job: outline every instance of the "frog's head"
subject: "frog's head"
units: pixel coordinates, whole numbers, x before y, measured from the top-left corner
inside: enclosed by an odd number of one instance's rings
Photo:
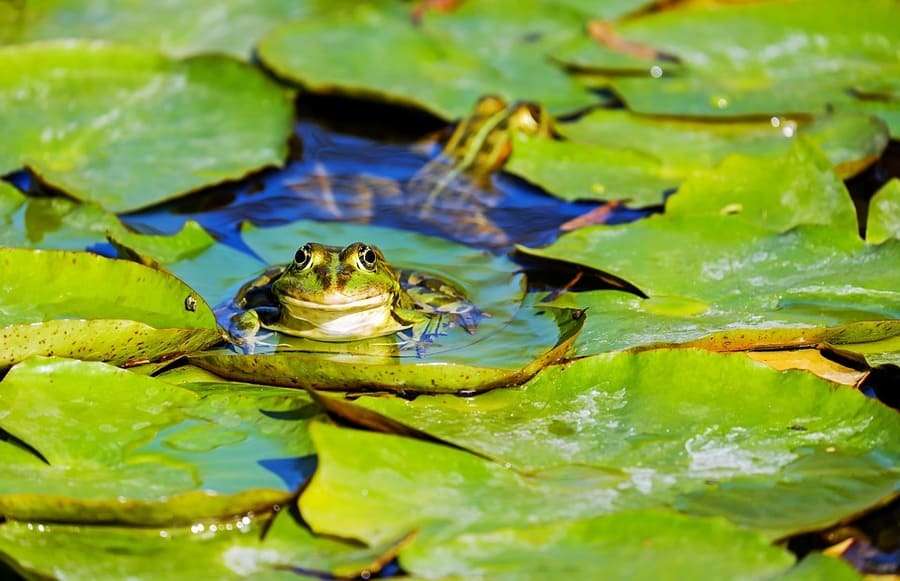
[[[273,290],[279,301],[310,303],[321,308],[354,306],[362,302],[374,304],[381,301],[390,302],[399,288],[398,276],[391,268],[378,248],[357,241],[343,248],[308,242],[297,250],[293,260],[273,285]]]
[[[339,340],[384,334],[396,328],[391,315],[397,298],[402,291],[396,274],[377,247],[357,242],[342,248],[308,242],[297,250],[293,261],[273,284],[272,290],[281,307],[283,321],[292,325],[309,327],[308,337]]]

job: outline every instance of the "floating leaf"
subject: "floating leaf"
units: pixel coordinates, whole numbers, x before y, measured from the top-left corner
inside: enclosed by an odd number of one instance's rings
[[[891,239],[900,239],[900,179],[894,178],[873,196],[870,202],[866,236],[867,241],[874,244],[879,244]]]
[[[39,2],[24,2],[17,22],[8,24],[10,37],[20,42],[66,38],[102,39],[146,46],[176,56],[216,52],[248,60],[258,39],[277,24],[305,16],[309,13],[312,2],[297,0],[228,0],[212,3],[202,0],[151,3],[135,0],[43,0]],[[5,26],[0,18],[0,35]]]
[[[86,253],[0,248],[0,367],[5,367],[36,354],[76,357],[87,360],[102,360],[120,364],[130,360],[152,360],[171,353],[190,351],[210,346],[220,340],[213,313],[203,299],[179,280],[165,273],[127,261],[113,260]]]
[[[551,578],[604,578],[657,580],[663,578],[712,578],[725,579],[749,577],[765,578],[785,571],[794,561],[785,550],[771,546],[765,538],[719,520],[693,518],[659,511],[640,511],[540,525],[501,529],[484,533],[465,534],[439,544],[415,545],[403,554],[401,561],[404,569],[423,579],[464,578],[539,580]]]
[[[616,32],[629,41],[647,44],[679,58],[684,66],[680,74],[617,79],[613,85],[631,110],[644,113],[690,116],[734,116],[821,113],[833,105],[842,110],[858,109],[865,102],[851,95],[853,88],[886,78],[896,77],[900,16],[893,0],[861,0],[850,10],[842,0],[802,0],[793,2],[734,3],[710,7],[701,5],[681,7],[633,19],[616,27]]]
[[[606,498],[609,504],[604,512],[651,505],[674,506],[688,512],[717,515],[776,537],[831,525],[895,494],[900,488],[900,429],[894,411],[852,389],[842,388],[804,372],[777,372],[738,354],[719,354],[696,350],[657,350],[635,354],[621,353],[596,356],[548,368],[521,388],[497,390],[467,400],[448,396],[418,396],[414,401],[364,396],[354,403],[534,477],[536,483],[556,471],[588,468],[618,476],[619,480],[589,492],[587,481],[579,494]],[[314,435],[323,471],[313,480],[312,498],[334,491],[332,478],[343,477],[346,482],[365,482],[367,477],[343,472],[357,461],[351,457],[337,461],[327,444]],[[413,516],[435,491],[427,481],[398,483],[385,476],[378,479],[398,489],[377,494],[397,494],[408,485],[421,485],[428,493],[410,491],[409,509],[395,512]],[[388,464],[412,478],[422,467],[398,443],[397,458]],[[454,482],[451,468],[430,449],[421,451],[421,460],[449,470],[444,482]],[[553,502],[585,503],[584,515],[592,504],[582,496],[564,497]],[[317,510],[337,511],[323,499]],[[498,499],[497,511],[514,510]],[[437,487],[444,498],[452,498],[442,486]],[[464,494],[457,509],[465,512]]]
[[[199,57],[182,61],[170,60],[148,50],[95,43],[70,41],[0,47],[0,97],[5,113],[1,127],[4,140],[0,147],[0,174],[27,167],[39,175],[43,181],[83,201],[93,201],[114,212],[142,208],[212,184],[241,177],[262,167],[281,163],[287,153],[286,141],[291,132],[292,108],[288,93],[255,69],[223,57]]]
[[[776,172],[770,159],[731,157],[716,170],[689,180],[666,204],[666,213],[627,225],[588,227],[566,234],[547,249],[521,249],[531,255],[581,264],[610,272],[636,285],[651,298],[645,299],[613,292],[580,293],[573,299],[578,306],[590,308],[585,329],[576,347],[582,354],[658,344],[692,343],[721,351],[783,345],[806,346],[823,341],[857,343],[880,340],[900,333],[900,273],[891,266],[900,260],[900,245],[893,240],[877,246],[868,245],[857,238],[853,208],[842,184],[806,150],[796,149]]]
[[[337,92],[419,106],[443,118],[456,118],[467,114],[475,100],[486,94],[495,94],[513,102],[520,99],[538,101],[554,113],[572,112],[596,102],[595,98],[546,57],[548,50],[555,45],[581,33],[586,16],[582,11],[552,2],[522,3],[506,0],[486,3],[466,3],[449,14],[428,13],[419,26],[415,25],[406,10],[399,8],[388,9],[357,5],[332,16],[289,23],[265,37],[259,47],[260,58],[277,74],[317,92]],[[392,66],[371,66],[372,62],[390,62]],[[323,46],[331,47],[328,51],[315,50]]]
[[[9,442],[0,442],[0,454],[4,459],[4,475],[0,482],[0,513],[14,519],[80,522],[122,522],[146,525],[164,525],[259,511],[287,501],[312,468],[306,458],[313,452],[306,434],[308,418],[314,415],[316,407],[303,392],[273,389],[264,392],[232,386],[197,392],[103,364],[52,358],[33,358],[14,367],[0,385],[0,427],[46,461]],[[300,409],[309,409],[311,413],[298,415]]]
[[[557,130],[568,140],[554,141],[546,138],[517,136],[513,148],[514,154],[505,169],[543,187],[551,193],[565,199],[584,199],[629,200],[633,206],[661,204],[664,190],[676,187],[686,179],[710,169],[732,154],[773,156],[771,173],[778,175],[781,166],[793,163],[790,155],[799,156],[793,145],[799,135],[820,146],[844,178],[862,170],[879,156],[889,140],[887,129],[878,119],[858,114],[832,115],[810,122],[778,118],[757,121],[721,122],[640,116],[624,110],[597,109],[574,122],[557,124]],[[786,174],[783,179],[799,179]]]
[[[191,355],[191,362],[214,373],[240,381],[260,381],[278,385],[314,387],[320,389],[382,389],[420,391],[476,391],[526,380],[543,366],[564,356],[584,321],[578,311],[534,308],[534,296],[524,297],[523,280],[516,265],[507,259],[440,239],[402,231],[363,225],[298,222],[278,228],[244,229],[243,240],[265,262],[235,261],[222,268],[230,251],[213,248],[190,261],[168,266],[175,272],[200,288],[204,285],[219,296],[208,298],[227,305],[241,283],[251,280],[270,264],[285,263],[307,240],[340,246],[359,240],[379,246],[392,266],[442,277],[460,286],[477,307],[491,316],[482,320],[472,336],[457,327],[428,347],[423,357],[398,351],[391,340],[329,344],[278,335],[271,342],[281,345],[276,351],[245,355],[227,349]]]
[[[270,515],[265,514],[255,518],[239,517],[231,521],[196,523],[191,528],[147,529],[129,527],[29,523],[10,521],[0,525],[0,549],[21,573],[30,577],[64,577],[68,579],[150,579],[173,578],[236,579],[254,577],[294,579],[298,570],[351,577],[377,572],[392,553],[393,547],[385,546],[369,549],[334,539],[315,537],[286,510],[274,516],[274,522],[262,537],[262,528]]]

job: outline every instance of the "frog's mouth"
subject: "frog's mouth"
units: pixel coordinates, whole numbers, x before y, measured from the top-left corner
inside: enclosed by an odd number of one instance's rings
[[[399,323],[393,316],[393,295],[386,293],[366,298],[338,303],[327,304],[299,299],[288,296],[282,296],[282,324],[290,327],[294,334],[315,339],[329,341],[343,341],[390,334],[409,326]]]

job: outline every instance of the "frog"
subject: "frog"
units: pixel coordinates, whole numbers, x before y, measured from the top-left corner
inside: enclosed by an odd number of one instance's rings
[[[456,325],[473,334],[482,314],[457,285],[427,273],[398,269],[391,265],[377,246],[362,242],[354,242],[343,247],[307,242],[297,249],[291,262],[271,267],[238,290],[234,305],[243,311],[232,316],[228,332],[231,342],[250,354],[272,334],[261,333],[262,329],[323,342],[348,342],[397,335],[398,345],[404,349],[414,348],[419,356],[439,336]]]
[[[542,107],[530,102],[509,103],[501,97],[489,95],[478,100],[471,113],[456,124],[440,153],[405,182],[369,176],[329,176],[321,165],[310,178],[291,182],[287,185],[298,195],[320,208],[324,219],[367,222],[376,219],[380,213],[401,212],[433,228],[444,235],[489,248],[505,248],[511,243],[504,231],[492,221],[487,212],[500,201],[500,194],[491,187],[490,178],[497,171],[502,169],[512,153],[513,141],[516,135],[551,137],[556,135],[551,123],[551,117]]]

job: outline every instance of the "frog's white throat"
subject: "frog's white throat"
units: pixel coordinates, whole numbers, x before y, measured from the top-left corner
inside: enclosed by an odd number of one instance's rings
[[[345,341],[391,334],[409,327],[396,320],[393,314],[394,296],[389,293],[350,302],[332,304],[325,304],[297,299],[286,296],[281,297],[282,311],[282,324],[290,324],[300,336],[326,341]]]

